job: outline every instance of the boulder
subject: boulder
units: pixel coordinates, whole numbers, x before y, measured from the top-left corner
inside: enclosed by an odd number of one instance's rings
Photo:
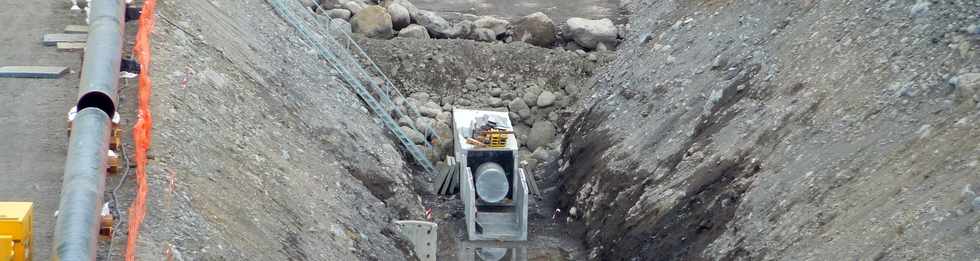
[[[450,23],[440,16],[430,11],[426,11],[420,10],[417,14],[416,23],[426,28],[430,36],[434,38],[447,38],[453,31],[453,27]]]
[[[401,126],[414,127],[414,123],[413,123],[411,118],[406,116],[398,119],[398,125]]]
[[[610,19],[606,18],[598,20],[592,20],[581,18],[569,18],[566,23],[568,30],[567,32],[572,39],[581,46],[590,49],[596,49],[599,43],[603,43],[607,48],[615,46],[618,35],[618,31],[616,27]]]
[[[555,94],[550,91],[544,91],[537,97],[536,104],[539,107],[547,107],[553,105],[557,97]]]
[[[550,47],[555,42],[557,31],[553,21],[546,15],[540,12],[537,12],[520,19],[514,23],[513,28],[514,33],[513,36],[515,40],[522,41],[534,45],[542,47]]]
[[[436,124],[436,120],[431,118],[425,117],[418,117],[415,122],[415,126],[417,127],[419,131],[423,133],[427,132],[430,128],[434,130]]]
[[[438,114],[442,112],[441,107],[437,104],[435,102],[429,101],[423,105],[418,108],[418,112],[424,116],[429,117],[434,117],[438,116]]]
[[[369,38],[388,39],[392,37],[394,33],[392,23],[391,16],[387,13],[385,9],[379,6],[369,6],[364,8],[359,12],[355,12],[351,22],[353,32],[363,34]]]
[[[493,30],[485,28],[477,28],[474,32],[475,38],[474,40],[486,42],[494,42],[496,39],[496,34]]]
[[[413,143],[418,144],[424,144],[425,142],[425,136],[420,132],[410,127],[405,126],[399,127]]]
[[[579,45],[574,41],[570,41],[565,43],[564,48],[566,51],[570,51],[573,52],[579,50],[583,50],[581,46]]]
[[[524,100],[520,98],[513,99],[508,105],[509,111],[517,113],[522,120],[531,116],[531,112],[530,108]]]
[[[364,7],[360,2],[354,1],[349,1],[342,4],[343,7],[351,12],[352,16],[355,15],[363,9]]]
[[[408,9],[401,5],[396,3],[388,5],[387,10],[391,17],[394,30],[399,30],[411,24],[411,18]]]
[[[972,102],[976,102],[980,101],[980,73],[965,73],[956,77],[951,81],[957,89],[958,95],[962,99],[968,100],[972,100]]]
[[[463,20],[453,25],[453,26],[447,38],[475,39],[474,31],[475,27],[472,22],[467,20]]]
[[[331,18],[342,19],[346,21],[349,21],[352,15],[351,11],[350,10],[338,8],[339,9],[332,9],[325,12],[326,15]]]
[[[398,32],[398,37],[410,38],[425,39],[431,39],[426,29],[419,25],[411,24],[406,27],[402,29]]]
[[[402,5],[400,6],[405,7],[408,12],[410,17],[410,21],[413,22],[417,23],[418,20],[415,18],[418,16],[418,12],[421,10],[416,7],[416,6],[407,0],[396,0],[391,3]]]
[[[533,151],[540,147],[543,147],[552,142],[555,138],[557,132],[554,126],[551,122],[547,121],[539,121],[534,123],[531,129],[526,142],[528,148]]]
[[[342,6],[338,0],[319,0],[318,5],[319,3],[320,8],[325,9],[332,9],[342,7]]]
[[[484,16],[477,19],[472,23],[478,28],[488,29],[493,31],[495,37],[504,33],[507,31],[507,27],[510,23],[508,21],[489,16]]]
[[[352,32],[352,27],[350,23],[346,20],[338,18],[334,18],[330,20],[331,31],[332,30],[337,30],[335,34],[333,34],[337,37],[344,37],[341,32],[345,33],[349,36]]]

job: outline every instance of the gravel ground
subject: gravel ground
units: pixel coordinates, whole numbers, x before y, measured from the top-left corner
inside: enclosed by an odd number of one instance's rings
[[[704,2],[638,1],[633,7],[632,30],[616,61],[593,79],[595,95],[583,103],[564,140],[560,169],[563,182],[561,208],[578,208],[583,214],[572,218],[588,229],[583,234],[592,259],[675,260],[974,260],[980,253],[980,211],[972,204],[980,177],[978,168],[980,117],[972,85],[957,81],[978,72],[976,25],[980,22],[976,1],[925,2],[889,1],[830,2],[826,1],[708,1]]]

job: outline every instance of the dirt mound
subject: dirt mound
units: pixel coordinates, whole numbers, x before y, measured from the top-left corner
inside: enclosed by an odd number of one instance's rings
[[[393,219],[420,218],[423,209],[414,190],[414,174],[404,162],[396,144],[348,89],[329,73],[331,68],[313,55],[291,27],[267,8],[254,8],[268,5],[263,1],[194,1],[159,6],[159,27],[154,33],[154,100],[155,136],[151,153],[149,210],[139,245],[139,257],[156,260],[164,253],[202,260],[341,260],[358,259],[401,260],[409,256],[391,228]],[[311,19],[310,12],[294,1],[287,1],[302,18]]]
[[[565,136],[560,171],[563,182],[561,204],[564,209],[575,207],[584,213],[577,220],[588,228],[583,235],[594,259],[613,260],[785,260],[918,259],[968,260],[980,254],[980,213],[970,203],[980,180],[977,155],[980,127],[976,103],[956,80],[958,75],[980,71],[975,54],[979,44],[975,29],[977,2],[880,2],[842,3],[799,1],[779,4],[736,1],[640,1],[633,4],[632,31],[612,65],[594,78],[596,93],[585,104]]]

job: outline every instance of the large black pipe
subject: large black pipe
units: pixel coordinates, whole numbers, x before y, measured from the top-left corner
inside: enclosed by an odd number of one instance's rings
[[[110,117],[114,115],[116,107],[118,79],[122,54],[125,6],[122,0],[92,0],[89,15],[89,30],[83,62],[78,101],[78,111],[90,107],[97,107],[107,113]]]
[[[97,243],[104,186],[111,129],[111,116],[116,113],[116,101],[123,42],[124,22],[124,0],[92,0],[89,6],[89,30],[79,89],[79,96],[76,106],[78,112],[73,119],[65,168],[59,210],[56,223],[52,260],[67,261],[88,261],[95,260],[97,252]]]
[[[73,130],[70,136],[59,209],[55,229],[54,255],[52,260],[82,260],[89,261],[94,260],[97,252],[96,245],[100,223],[99,212],[102,206],[102,199],[105,183],[107,152],[109,144],[111,119],[101,110],[97,108],[86,108],[78,112],[73,121]]]

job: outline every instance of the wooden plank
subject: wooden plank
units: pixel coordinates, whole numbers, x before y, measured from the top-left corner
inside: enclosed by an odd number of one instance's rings
[[[67,25],[64,31],[65,33],[74,34],[79,34],[79,33],[83,34],[87,34],[88,32],[88,26],[84,25]]]
[[[67,72],[68,68],[60,66],[5,66],[0,68],[0,77],[19,78],[59,78]]]
[[[56,46],[58,50],[65,51],[75,51],[82,50],[86,47],[86,43],[82,42],[58,42]]]
[[[62,34],[45,34],[42,39],[42,44],[46,46],[55,46],[59,42],[85,42],[87,39],[87,34],[66,34],[60,33]]]

